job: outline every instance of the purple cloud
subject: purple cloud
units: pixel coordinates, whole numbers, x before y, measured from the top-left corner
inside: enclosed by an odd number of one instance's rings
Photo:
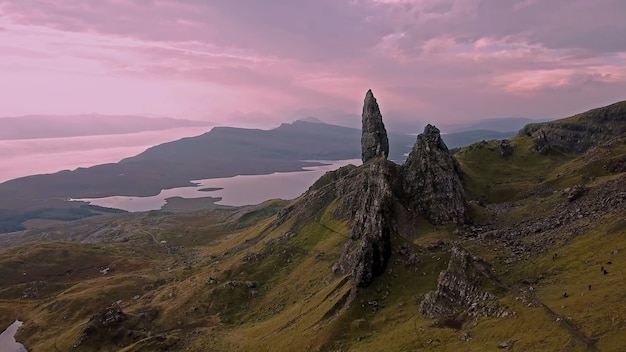
[[[40,88],[27,94],[0,89],[13,98],[0,114],[31,113],[32,100],[41,100],[39,108],[62,109],[107,110],[113,105],[127,113],[152,112],[166,108],[169,115],[194,113],[197,119],[218,114],[232,118],[267,120],[268,125],[306,111],[324,111],[329,120],[339,121],[359,111],[363,93],[372,87],[383,108],[399,120],[421,119],[435,122],[515,115],[558,117],[622,99],[626,78],[626,24],[621,17],[626,11],[626,2],[619,0],[520,0],[512,1],[490,0],[239,0],[178,0],[107,0],[88,2],[73,0],[0,1],[1,26],[0,39],[0,80],[27,78]],[[60,79],[78,87],[94,86],[93,91],[101,95],[72,100],[57,90],[45,91]],[[134,99],[115,100],[120,87],[136,87]],[[160,108],[150,108],[150,102],[160,102]],[[326,112],[337,111],[336,118]]]

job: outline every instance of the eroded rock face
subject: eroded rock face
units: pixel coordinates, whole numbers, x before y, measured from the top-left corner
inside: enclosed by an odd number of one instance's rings
[[[351,236],[346,244],[339,260],[333,267],[333,273],[338,274],[349,274],[354,280],[355,286],[364,287],[370,284],[375,277],[383,273],[391,253],[391,234],[397,232],[392,208],[394,200],[393,191],[393,185],[398,173],[394,164],[385,160],[379,160],[366,165],[364,170],[351,185],[350,193],[356,195],[354,222],[351,231]]]
[[[467,203],[465,199],[460,167],[441,138],[440,131],[435,126],[427,125],[423,133],[418,135],[417,140],[403,167],[403,188],[408,200],[409,205],[427,218],[432,224],[464,223],[469,220]]]
[[[552,151],[581,154],[594,146],[601,144],[626,133],[626,102],[620,102],[605,107],[594,109],[567,119],[550,122],[528,124],[520,131],[519,135],[532,137],[533,142],[532,150],[546,155]]]
[[[362,136],[361,140],[362,154],[362,160],[364,164],[371,159],[380,156],[386,159],[389,154],[389,144],[386,130],[382,120],[382,116],[376,100],[371,90],[368,90],[365,98],[362,115]]]
[[[452,317],[466,310],[470,316],[501,316],[505,311],[497,304],[497,297],[493,294],[484,290],[483,287],[497,282],[496,276],[488,263],[464,249],[459,247],[453,247],[451,256],[447,270],[441,272],[438,279],[438,285],[436,291],[427,293],[420,305],[420,313],[428,318],[436,319]]]
[[[341,256],[332,268],[336,275],[347,275],[351,277],[355,288],[368,286],[377,276],[383,274],[392,251],[391,244],[392,236],[398,235],[410,238],[414,236],[416,214],[425,215],[433,224],[462,223],[469,219],[458,164],[442,140],[438,129],[428,124],[424,133],[420,135],[405,165],[401,167],[385,158],[388,152],[388,141],[378,106],[372,92],[368,90],[363,110],[363,125],[362,152],[364,164],[360,167],[348,166],[327,173],[316,182],[299,201],[282,210],[272,226],[278,226],[293,217],[312,217],[335,201],[333,216],[352,220],[349,240],[344,246]],[[297,222],[291,231],[297,231]]]

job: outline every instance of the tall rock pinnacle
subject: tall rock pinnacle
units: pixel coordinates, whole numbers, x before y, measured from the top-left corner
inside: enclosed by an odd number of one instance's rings
[[[364,163],[373,158],[380,156],[387,158],[389,151],[389,144],[386,130],[382,120],[382,116],[376,100],[371,90],[368,90],[365,97],[362,115],[362,136],[361,140],[362,154],[362,161]]]
[[[441,137],[439,129],[429,124],[425,128],[424,132],[418,136],[416,142],[403,167],[404,176],[403,187],[408,197],[412,207],[425,216],[432,224],[459,223],[464,223],[470,219],[461,178],[461,170],[459,164],[449,151]]]

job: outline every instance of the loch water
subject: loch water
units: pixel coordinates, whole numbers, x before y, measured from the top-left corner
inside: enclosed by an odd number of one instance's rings
[[[24,346],[20,343],[16,342],[14,336],[17,331],[23,324],[21,321],[17,320],[10,325],[7,329],[0,334],[0,351],[5,352],[27,352]]]
[[[322,166],[309,167],[302,171],[288,172],[279,172],[263,175],[240,175],[232,177],[197,180],[192,181],[197,186],[189,187],[181,187],[162,190],[157,196],[145,197],[113,196],[112,197],[71,199],[75,201],[84,201],[95,205],[126,210],[132,212],[137,212],[161,209],[166,203],[168,198],[176,197],[187,198],[199,198],[208,197],[221,198],[214,204],[232,206],[254,205],[270,199],[293,199],[301,195],[318,179],[327,172],[348,164],[361,165],[361,159],[351,159],[347,160],[325,161],[315,160],[326,164]]]

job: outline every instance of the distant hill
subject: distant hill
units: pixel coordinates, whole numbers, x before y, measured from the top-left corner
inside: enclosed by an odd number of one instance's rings
[[[532,137],[534,150],[546,154],[550,152],[581,153],[594,146],[622,135],[626,134],[626,100],[603,107],[594,109],[563,119],[550,122],[529,124],[520,131],[520,135]]]
[[[441,136],[448,148],[457,148],[467,146],[473,143],[478,142],[484,140],[497,140],[507,139],[513,137],[517,132],[501,132],[490,130],[471,130],[455,133],[445,134]]]
[[[298,120],[301,121],[302,121],[314,123],[325,123],[325,122],[316,117],[311,116],[307,116],[309,117],[306,117]]]
[[[488,130],[500,132],[517,132],[527,124],[547,121],[550,119],[537,119],[522,117],[508,117],[506,118],[493,118],[459,124],[457,124],[446,126],[442,126],[445,131],[452,133],[454,133],[475,130]]]
[[[264,160],[268,159],[279,160],[336,160],[360,158],[360,145],[361,131],[358,129],[316,122],[298,120],[292,123],[284,123],[274,129],[268,130],[227,127],[216,127],[201,136],[187,138],[155,146],[136,156],[122,160],[121,163],[128,163],[151,160],[153,161],[184,160],[194,161],[218,158],[247,158]],[[390,149],[390,159],[403,159],[405,154],[409,149],[410,144],[414,143],[414,136],[394,134],[394,141]],[[207,151],[219,151],[218,155],[208,154]]]
[[[360,130],[321,123],[297,121],[291,124],[284,124],[272,130],[218,127],[200,136],[185,138],[153,147],[134,157],[125,159],[120,162],[58,172],[54,174],[29,176],[8,181],[0,184],[0,208],[11,208],[10,199],[35,199],[99,197],[117,195],[140,196],[156,195],[162,189],[190,185],[190,180],[252,174],[266,174],[283,171],[297,171],[307,166],[320,165],[315,162],[308,162],[302,160],[332,160],[360,158]],[[399,145],[394,147],[396,157],[401,159],[414,137],[395,138]]]
[[[283,171],[297,171],[306,166],[319,165],[315,160],[360,159],[360,129],[299,120],[292,123],[285,123],[274,129],[268,130],[225,127],[217,127],[199,136],[186,138],[152,147],[138,155],[124,159],[118,163],[105,164],[71,171],[67,170],[51,174],[29,176],[0,183],[0,199],[23,198],[30,199],[102,197],[116,195],[139,196],[155,195],[162,189],[189,185],[191,180],[250,174],[264,174]],[[445,135],[444,140],[452,148],[470,144],[479,140],[507,138],[505,134],[491,131],[473,131]],[[403,161],[415,141],[415,136],[404,134],[390,133],[390,160]]]
[[[86,114],[82,115],[57,116],[53,115],[34,115],[0,118],[0,140],[52,138],[133,133],[145,131],[160,130],[182,127],[206,126],[213,124],[208,122],[169,118],[156,118],[128,115],[113,115]]]
[[[360,159],[360,129],[299,120],[292,123],[285,123],[274,129],[268,130],[225,127],[217,127],[199,136],[186,138],[152,147],[140,154],[115,163],[105,164],[70,171],[66,170],[51,174],[28,176],[0,183],[0,209],[4,209],[6,213],[0,213],[0,221],[8,222],[4,229],[19,229],[19,223],[26,219],[39,216],[41,208],[67,207],[64,201],[68,198],[92,198],[118,195],[133,196],[145,196],[156,195],[163,189],[190,186],[192,180],[243,175],[268,174],[275,172],[298,171],[305,167],[320,165],[316,160]],[[451,149],[486,139],[501,139],[507,137],[495,131],[473,131],[456,134],[449,134],[442,137]],[[414,135],[389,133],[390,159],[399,162],[403,161],[417,139]],[[82,209],[83,214],[89,209]]]

